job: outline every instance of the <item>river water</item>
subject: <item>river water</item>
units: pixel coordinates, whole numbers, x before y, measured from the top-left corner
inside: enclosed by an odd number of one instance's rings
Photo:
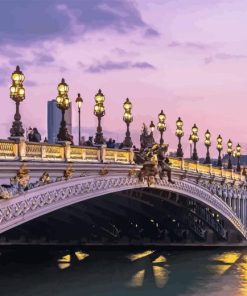
[[[0,254],[0,296],[10,296],[14,295],[23,296],[58,296],[62,295],[79,296],[85,295],[90,296],[131,296],[144,295],[153,296],[159,295],[178,296],[210,296],[247,296],[247,250],[241,249],[211,249],[201,250],[197,249],[185,250],[156,250],[152,249],[112,250],[71,249],[49,250],[42,248],[17,248],[10,250],[2,250]]]

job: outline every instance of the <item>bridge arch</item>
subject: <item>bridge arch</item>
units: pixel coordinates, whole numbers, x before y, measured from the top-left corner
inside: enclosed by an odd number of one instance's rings
[[[131,189],[148,188],[148,184],[140,182],[138,178],[124,175],[91,176],[74,178],[64,181],[56,182],[29,190],[20,195],[10,199],[0,201],[0,233],[3,233],[24,223],[49,213],[79,202],[108,194],[115,193]],[[176,180],[175,184],[168,183],[167,180],[157,180],[152,187],[158,189],[172,192],[187,196],[213,209],[223,216],[243,237],[247,237],[245,228],[231,208],[219,197],[200,185],[184,180]]]

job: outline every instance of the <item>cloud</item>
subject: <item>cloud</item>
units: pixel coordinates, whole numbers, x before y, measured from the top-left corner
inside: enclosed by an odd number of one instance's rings
[[[144,36],[148,38],[159,37],[160,35],[160,33],[154,29],[152,28],[147,28],[145,32]]]
[[[60,38],[66,41],[70,40],[79,32],[74,28],[80,28],[79,33],[83,33],[96,30],[102,30],[108,28],[116,31],[120,33],[125,33],[137,29],[142,29],[146,31],[147,36],[158,36],[157,32],[144,22],[138,9],[134,2],[129,0],[85,0],[81,1],[75,0],[54,0],[50,1],[46,0],[38,1],[40,0],[2,0],[0,14],[0,43],[4,42],[8,44],[16,44],[27,45],[33,42],[45,40],[50,40],[56,38]]]
[[[247,55],[239,54],[233,54],[223,53],[219,53],[212,56],[206,57],[204,60],[205,64],[209,64],[214,62],[218,60],[218,61],[221,60],[243,60],[247,59]]]
[[[132,68],[149,69],[155,69],[155,67],[149,63],[145,62],[136,62],[138,63],[134,63],[132,66]]]
[[[34,59],[33,62],[37,65],[41,65],[53,63],[55,61],[54,57],[48,54],[44,54],[40,53],[41,54],[36,54]]]
[[[37,86],[38,84],[34,81],[30,80],[26,80],[25,82],[25,86],[34,87],[32,86]]]
[[[99,64],[89,66],[86,70],[86,72],[93,73],[100,73],[108,71],[119,70],[125,70],[137,68],[138,69],[149,69],[154,70],[155,68],[154,66],[149,63],[145,62],[139,62],[133,63],[129,61],[118,62],[108,61],[104,63],[97,63]]]
[[[174,48],[191,49],[195,50],[204,51],[211,49],[212,47],[211,45],[198,42],[180,42],[174,41],[169,44],[168,43],[168,47]]]
[[[42,39],[53,38],[60,34],[64,34],[68,31],[69,19],[56,9],[57,0],[51,1],[23,0],[24,1],[14,0],[10,1],[5,0],[1,1],[0,20],[0,42],[24,44]]]
[[[41,66],[43,65],[48,66],[48,65],[53,63],[55,60],[52,55],[46,54],[39,52],[34,52],[33,55],[27,58],[21,58],[23,57],[18,58],[18,56],[14,58],[9,58],[9,63],[11,66],[15,66],[18,65],[23,69],[25,70],[27,67],[32,66]]]
[[[1,72],[0,79],[0,83],[1,87],[3,84],[4,86],[9,84],[10,86],[11,82],[11,76],[12,72],[16,69],[10,69],[9,65],[5,64],[1,64],[0,67],[0,74]]]
[[[134,56],[138,56],[138,52],[130,51],[125,50],[125,49],[120,48],[116,48],[111,51],[116,54],[117,54],[117,55],[122,57],[127,56],[127,57]]]

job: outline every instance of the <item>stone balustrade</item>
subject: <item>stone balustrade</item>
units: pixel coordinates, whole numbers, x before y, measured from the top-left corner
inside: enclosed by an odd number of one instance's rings
[[[52,162],[63,162],[107,163],[134,164],[134,154],[133,149],[125,150],[106,148],[105,146],[95,147],[73,146],[66,142],[62,144],[35,143],[26,141],[21,139],[19,142],[4,140],[0,140],[0,161],[33,161]],[[240,174],[233,171],[218,167],[214,167],[210,164],[203,164],[194,161],[178,158],[170,157],[171,168],[204,175],[213,176],[238,181],[245,181],[245,177]]]
[[[202,164],[197,161],[187,160],[179,158],[170,157],[169,159],[171,164],[172,168],[190,172],[192,172],[210,176],[220,177],[221,178],[230,179],[236,181],[241,181],[245,182],[246,180],[245,176],[244,176],[240,173],[234,172],[234,170],[230,170],[222,168],[216,167],[214,167],[210,164]]]
[[[20,140],[19,142],[3,140],[0,140],[0,161],[7,161],[5,160],[14,161],[48,161],[65,162],[63,161],[74,162],[85,162],[108,163],[117,163],[130,164],[134,162],[134,153],[132,149],[127,150],[113,149],[109,149],[104,146],[98,147],[93,147],[73,146],[68,142],[61,144],[36,143],[32,142],[28,142],[24,140]]]

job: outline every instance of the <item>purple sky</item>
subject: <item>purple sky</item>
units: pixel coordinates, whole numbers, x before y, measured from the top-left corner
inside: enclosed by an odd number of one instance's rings
[[[157,122],[157,116],[162,108],[167,116],[167,130],[164,138],[170,145],[171,150],[176,149],[175,122],[179,115],[184,121],[185,135],[183,139],[185,153],[189,154],[188,139],[191,127],[195,122],[198,126],[200,139],[203,140],[206,129],[211,131],[214,145],[217,136],[220,132],[226,142],[230,137],[236,145],[239,140],[245,153],[247,149],[246,132],[247,66],[247,46],[246,23],[247,0],[139,0],[133,1],[118,0],[1,0],[0,21],[0,89],[2,104],[0,119],[0,138],[8,137],[14,111],[14,103],[9,97],[10,76],[18,63],[25,74],[26,99],[21,105],[22,120],[25,127],[36,126],[41,130],[42,134],[46,135],[46,101],[57,97],[57,85],[63,76],[70,87],[70,99],[74,102],[79,91],[84,99],[82,114],[82,133],[87,136],[95,132],[96,120],[93,114],[94,96],[100,87],[106,97],[106,114],[103,120],[103,129],[120,142],[124,138],[125,125],[122,120],[123,110],[122,105],[127,96],[132,101],[134,121],[130,129],[137,144],[142,123]],[[77,131],[77,110],[74,103],[73,110],[73,123],[76,137]],[[205,152],[202,142],[200,152]],[[212,155],[217,153],[212,146]],[[158,140],[158,131],[154,134]]]

